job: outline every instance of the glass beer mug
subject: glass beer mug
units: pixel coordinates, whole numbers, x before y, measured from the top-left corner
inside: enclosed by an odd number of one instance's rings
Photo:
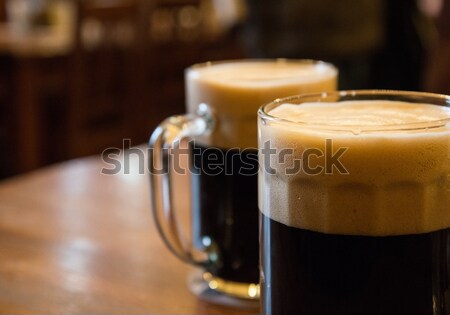
[[[237,60],[199,64],[188,68],[185,73],[186,102],[187,114],[168,118],[155,130],[150,140],[150,161],[153,213],[160,233],[166,244],[177,257],[186,262],[198,266],[199,270],[189,280],[190,289],[201,298],[214,302],[242,307],[258,306],[259,292],[259,263],[257,187],[258,160],[257,153],[257,108],[274,98],[307,92],[317,92],[336,89],[337,71],[331,64],[318,61],[275,59],[271,60]],[[172,183],[173,163],[176,159],[173,154],[182,140],[188,140],[188,152],[191,199],[192,242],[185,242],[178,225],[174,201],[177,195]],[[157,174],[160,169],[167,170],[162,174]]]
[[[372,90],[307,94],[274,101],[259,109],[260,186],[259,199],[261,227],[261,297],[263,314],[379,314],[447,314],[448,310],[449,261],[450,211],[450,97],[426,93]]]

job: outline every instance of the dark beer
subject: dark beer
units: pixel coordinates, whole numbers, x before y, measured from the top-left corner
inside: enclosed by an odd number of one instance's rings
[[[193,226],[194,240],[198,247],[203,247],[202,240],[206,237],[210,239],[212,244],[211,249],[217,253],[219,259],[208,266],[209,270],[214,276],[234,282],[259,283],[258,260],[258,229],[257,182],[258,161],[256,149],[226,149],[191,145],[193,168],[192,182]]]
[[[180,139],[195,140],[195,145],[191,143],[191,187],[193,244],[181,240],[171,204],[177,193],[172,190],[171,177],[154,177],[153,207],[159,230],[167,244],[178,257],[199,267],[189,278],[189,287],[194,294],[210,302],[238,306],[253,307],[259,298],[259,283],[258,203],[257,119],[256,112],[261,105],[277,98],[300,93],[335,90],[337,83],[337,70],[333,65],[319,61],[278,59],[243,60],[201,63],[188,68],[185,73],[186,115],[171,117],[161,124],[152,137],[151,144],[170,149]],[[171,166],[178,167],[175,160],[171,164],[171,153],[177,150],[167,150],[165,154],[168,158],[165,171],[171,171]],[[208,259],[196,255],[200,250]],[[165,166],[162,162],[156,164]]]
[[[190,67],[186,72],[185,80],[187,112],[191,115],[203,117],[210,128],[207,132],[193,136],[198,154],[193,153],[193,163],[196,168],[192,180],[193,222],[194,242],[195,248],[206,249],[210,254],[210,263],[203,267],[214,276],[231,282],[239,282],[238,289],[232,289],[227,294],[245,298],[255,299],[259,297],[254,284],[259,282],[258,210],[257,203],[257,121],[256,112],[261,105],[276,98],[301,93],[336,89],[337,81],[337,70],[330,64],[309,60],[295,60],[278,59],[274,60],[246,60],[201,64]],[[223,288],[217,287],[216,291],[220,292]]]
[[[416,102],[399,101],[399,95],[392,96],[393,100],[377,100],[377,93],[370,91],[364,100],[339,100],[339,96],[330,92],[330,98],[320,102],[299,102],[302,98],[283,101],[269,112],[271,116],[259,123],[260,147],[269,140],[276,153],[289,147],[292,153],[280,162],[276,155],[264,160],[271,167],[272,173],[262,168],[259,199],[261,214],[261,294],[263,314],[446,314],[445,296],[448,284],[450,213],[450,112],[447,107],[427,104],[421,99]],[[291,165],[301,165],[293,173]]]
[[[262,301],[264,308],[264,314],[349,314],[355,312],[361,314],[445,314],[445,292],[448,285],[447,280],[448,269],[447,254],[449,246],[450,229],[421,234],[379,237],[363,236],[334,235],[310,231],[281,224],[261,214],[261,259],[264,272],[261,283],[262,297],[270,301]]]

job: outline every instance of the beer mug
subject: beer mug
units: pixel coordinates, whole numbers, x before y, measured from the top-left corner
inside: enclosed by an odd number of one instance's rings
[[[450,305],[445,300],[449,282],[450,190],[450,97],[426,93],[393,91],[351,91],[301,95],[274,101],[259,109],[259,146],[260,150],[259,199],[261,232],[261,297],[263,314],[385,314],[447,314]]]
[[[151,149],[150,160],[152,209],[158,230],[169,249],[183,261],[200,267],[189,281],[189,288],[201,298],[213,302],[245,307],[258,305],[259,293],[259,261],[257,187],[258,160],[257,155],[257,109],[263,104],[275,98],[306,92],[316,92],[336,89],[337,71],[331,64],[319,61],[278,59],[274,60],[240,60],[215,62],[193,65],[185,71],[186,102],[187,114],[168,118],[158,126],[152,135],[149,144]],[[186,242],[178,226],[174,200],[177,193],[172,186],[173,162],[178,159],[172,154],[184,138],[189,141],[189,169],[191,197],[192,241]],[[168,171],[157,173],[161,168]]]

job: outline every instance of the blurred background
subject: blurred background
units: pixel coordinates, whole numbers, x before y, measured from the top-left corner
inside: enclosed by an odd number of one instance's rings
[[[131,146],[146,142],[156,125],[167,116],[184,112],[184,69],[195,63],[217,60],[241,58],[305,58],[320,59],[334,63],[340,70],[340,89],[382,88],[450,93],[450,0],[340,0],[32,0],[0,0],[0,178],[4,178],[61,161],[99,153],[110,147],[122,148],[124,139],[130,139]]]

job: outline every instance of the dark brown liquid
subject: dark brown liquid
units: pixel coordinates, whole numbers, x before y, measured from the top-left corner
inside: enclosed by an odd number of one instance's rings
[[[257,202],[257,173],[258,169],[257,150],[245,150],[241,153],[236,149],[207,148],[196,145],[191,145],[191,150],[194,154],[193,161],[196,172],[192,177],[193,207],[193,226],[194,240],[197,247],[202,247],[202,240],[205,236],[210,238],[219,256],[218,263],[214,263],[209,266],[209,270],[213,275],[231,281],[251,283],[258,283],[259,279],[258,209]]]
[[[445,295],[447,284],[448,254],[450,229],[423,234],[381,237],[334,235],[320,233],[286,226],[261,214],[261,259],[263,274],[261,279],[262,307],[263,314],[349,314],[353,313],[366,314],[446,314]]]

